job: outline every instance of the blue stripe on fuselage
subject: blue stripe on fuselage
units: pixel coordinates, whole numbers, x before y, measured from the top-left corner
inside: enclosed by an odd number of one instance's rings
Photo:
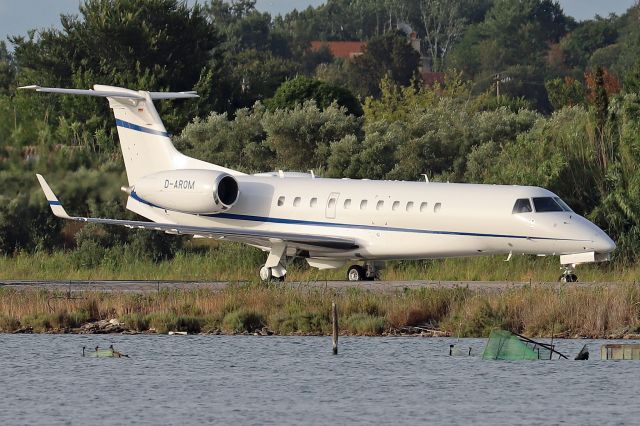
[[[48,202],[50,206],[53,205],[61,205],[61,202],[57,201],[49,201],[48,199]]]
[[[543,240],[568,241],[585,241],[581,240],[562,238],[540,237],[533,237],[517,235],[476,233],[472,232],[446,231],[431,230],[411,228],[402,228],[382,226],[354,224],[315,221],[248,215],[228,213],[219,213],[215,214],[206,214],[198,215],[212,218],[256,222],[284,224],[293,225],[314,226],[338,228],[394,232],[462,236],[500,238]],[[157,208],[168,210],[143,200],[132,190],[131,197],[144,204]]]
[[[165,132],[144,127],[122,120],[116,118],[116,124],[117,126],[137,131],[160,136],[168,137],[170,135],[166,132]]]

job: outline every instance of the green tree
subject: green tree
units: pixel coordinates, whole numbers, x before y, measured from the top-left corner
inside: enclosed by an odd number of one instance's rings
[[[624,90],[628,93],[633,93],[640,94],[640,59],[630,71],[624,76],[624,86],[623,84]]]
[[[360,119],[347,113],[345,109],[333,104],[323,110],[317,107],[314,101],[307,101],[290,110],[280,109],[265,112],[262,123],[267,135],[265,144],[276,153],[275,166],[289,170],[304,171],[311,169],[318,170],[325,170],[332,143],[340,140],[346,136],[359,133]]]
[[[403,86],[409,85],[412,80],[416,78],[419,64],[419,55],[408,42],[406,36],[399,32],[388,32],[381,36],[373,38],[368,42],[365,52],[361,55],[354,58],[348,68],[351,80],[351,87],[356,88],[358,93],[363,96],[376,96],[380,93],[379,88],[380,81],[386,74],[396,83]]]
[[[228,114],[212,112],[206,119],[198,119],[186,126],[176,141],[176,147],[191,156],[210,162],[246,172],[258,172],[268,170],[272,163],[275,153],[263,144],[266,134],[262,124],[265,107],[257,102],[252,109],[245,108],[237,110],[234,118],[230,120]]]
[[[159,90],[189,90],[197,86],[202,77],[217,72],[220,58],[220,37],[216,29],[208,20],[205,12],[198,4],[192,8],[177,0],[88,0],[80,5],[80,16],[62,15],[62,30],[31,31],[28,37],[18,36],[11,39],[15,46],[15,61],[20,70],[19,83],[85,88],[95,83],[110,84],[138,89]],[[73,97],[65,97],[55,101],[60,103],[67,119],[88,124],[90,134],[101,128],[106,128],[107,106],[92,99]],[[194,113],[197,103],[175,103],[169,113],[161,103],[159,108],[170,130],[185,124],[190,115]],[[205,110],[226,110],[226,100],[215,96],[201,97],[199,106]]]
[[[614,17],[604,18],[598,16],[594,19],[581,22],[575,29],[562,38],[560,42],[560,46],[564,56],[564,63],[571,68],[577,67],[582,70],[588,63],[591,57],[596,50],[610,45],[616,42],[618,35],[618,31],[616,27],[616,20]]]
[[[275,109],[279,108],[290,109],[303,103],[308,100],[314,100],[316,104],[320,109],[324,109],[335,102],[338,106],[346,108],[347,112],[359,116],[363,113],[362,108],[359,102],[349,90],[342,87],[336,86],[317,80],[315,80],[300,76],[285,82],[280,86],[274,95],[267,103],[270,108]]]
[[[15,77],[15,67],[13,61],[12,55],[8,52],[5,41],[0,41],[0,94],[4,94],[8,93],[9,89],[13,85]]]
[[[585,90],[583,85],[577,80],[570,77],[566,77],[563,79],[558,78],[545,82],[545,87],[547,91],[550,102],[554,109],[558,110],[566,106],[573,106],[581,104],[585,102]]]

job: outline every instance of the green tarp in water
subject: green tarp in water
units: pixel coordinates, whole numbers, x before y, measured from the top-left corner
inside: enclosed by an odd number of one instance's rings
[[[552,351],[546,346],[517,335],[505,330],[493,330],[490,335],[489,339],[483,353],[483,359],[494,360],[538,360],[540,359],[547,360],[551,359]]]
[[[96,351],[88,351],[85,356],[91,357],[95,357],[99,358],[106,357],[115,357],[114,351],[111,349],[100,349]]]

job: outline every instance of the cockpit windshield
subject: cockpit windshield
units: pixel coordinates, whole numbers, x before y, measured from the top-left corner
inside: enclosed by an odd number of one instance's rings
[[[573,212],[573,210],[563,201],[558,197],[532,197],[533,205],[536,213],[549,212],[559,212],[563,211],[568,212]],[[530,213],[534,211],[530,199],[526,198],[517,199],[514,205],[512,212],[513,214],[522,213]]]
[[[542,212],[559,212],[564,211],[563,207],[559,204],[551,197],[534,197],[533,200],[535,211],[539,213]]]
[[[554,200],[562,207],[564,211],[570,212],[574,212],[573,211],[563,200],[558,197],[554,197]]]

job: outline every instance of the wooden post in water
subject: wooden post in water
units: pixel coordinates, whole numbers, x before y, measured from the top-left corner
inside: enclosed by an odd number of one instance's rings
[[[333,334],[332,338],[333,346],[333,354],[336,355],[338,354],[338,319],[337,306],[335,302],[332,302],[332,316]]]

